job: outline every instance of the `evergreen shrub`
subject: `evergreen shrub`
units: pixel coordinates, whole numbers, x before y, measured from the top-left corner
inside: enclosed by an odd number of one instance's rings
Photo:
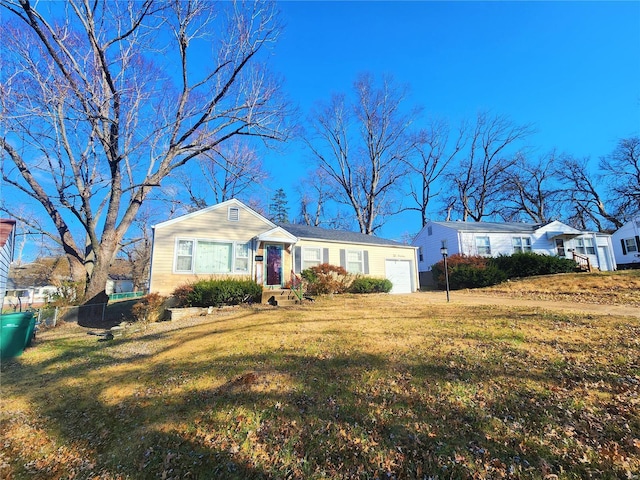
[[[577,265],[574,260],[566,258],[528,252],[522,253],[515,253],[511,255],[501,255],[495,258],[491,259],[492,264],[506,273],[509,278],[519,278],[540,275],[545,275],[559,273],[570,273],[576,271]]]
[[[206,279],[178,287],[173,293],[180,306],[189,307],[201,307],[231,305],[237,305],[243,303],[260,302],[262,293],[262,287],[252,280],[244,279]]]
[[[349,288],[349,292],[358,294],[379,293],[389,293],[393,286],[392,282],[388,279],[365,277],[358,277],[354,279]]]
[[[505,281],[507,278],[506,274],[495,266],[491,264],[491,259],[480,256],[467,256],[458,254],[454,254],[447,258],[447,262],[449,271],[449,289],[478,288],[494,285]],[[432,273],[438,287],[444,290],[445,286],[444,261],[442,260],[432,266]]]

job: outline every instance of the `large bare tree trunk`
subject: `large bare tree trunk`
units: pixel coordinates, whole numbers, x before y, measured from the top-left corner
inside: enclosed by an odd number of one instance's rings
[[[223,151],[222,147],[232,138],[284,139],[287,106],[280,96],[280,89],[261,62],[261,51],[277,40],[279,26],[273,4],[260,1],[236,3],[188,0],[178,2],[99,0],[70,0],[66,2],[40,2],[33,4],[25,0],[0,0],[2,11],[1,38],[3,47],[2,78],[11,80],[0,84],[1,119],[0,150],[3,154],[2,179],[21,198],[38,202],[47,214],[53,227],[41,229],[61,246],[70,261],[75,281],[87,281],[83,296],[89,300],[104,292],[109,268],[141,206],[169,175],[193,159]],[[13,205],[5,199],[0,208],[13,213]]]

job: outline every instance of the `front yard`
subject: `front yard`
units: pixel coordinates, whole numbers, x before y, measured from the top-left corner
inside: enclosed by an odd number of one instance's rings
[[[406,295],[335,296],[290,309],[248,308],[226,309],[209,316],[155,324],[122,339],[100,342],[81,328],[70,324],[41,334],[33,348],[1,366],[0,478],[133,478],[332,478],[336,479],[503,478],[637,478],[640,461],[640,318],[563,313],[537,308],[428,303],[423,294]]]

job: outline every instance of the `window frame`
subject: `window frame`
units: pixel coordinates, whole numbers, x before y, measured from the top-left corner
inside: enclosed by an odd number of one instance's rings
[[[530,236],[513,236],[512,239],[512,245],[513,253],[532,253],[532,244]],[[516,242],[519,242],[519,245],[516,245]]]
[[[173,264],[173,274],[209,275],[250,274],[251,265],[250,261],[252,249],[250,241],[246,242],[204,238],[194,238],[178,237],[175,241]],[[220,246],[223,245],[230,247],[229,262],[230,263],[229,270],[221,271],[198,271],[197,262],[198,256],[198,245],[206,243]],[[191,255],[179,255],[179,246],[181,242],[191,242]],[[179,269],[179,257],[190,257],[190,270]],[[246,259],[247,266],[246,269],[238,270],[238,259]],[[239,250],[241,246],[246,246],[246,256],[238,256]]]
[[[633,237],[629,238],[624,238],[623,241],[624,241],[627,254],[632,253],[638,253],[638,247],[636,241],[637,240]]]
[[[575,239],[576,245],[576,252],[583,255],[595,255],[595,249],[592,237],[584,237]]]
[[[479,256],[491,256],[491,248],[490,237],[485,235],[485,236],[475,236],[476,251]],[[480,241],[486,239],[486,244],[481,244]]]
[[[242,243],[238,242],[234,242],[233,267],[233,272],[241,274],[250,274],[250,267],[251,247],[250,242],[246,242]],[[246,260],[246,269],[239,269],[238,264],[243,262],[238,262],[238,259],[242,261]],[[240,247],[246,247],[246,255],[240,255],[239,252]]]
[[[314,266],[317,266],[323,263],[323,258],[322,247],[306,246],[301,248],[301,271],[303,271]],[[312,251],[318,251],[318,259],[316,264],[316,260],[307,260],[306,253]]]
[[[359,274],[365,274],[365,255],[363,249],[345,249],[345,268],[348,273]],[[352,261],[348,258],[350,253],[355,253],[359,254],[360,260],[358,261]],[[350,263],[359,263],[359,266],[358,270],[354,270],[350,269]]]
[[[174,253],[174,258],[173,273],[193,273],[195,260],[194,258],[195,254],[195,239],[176,238],[175,242]],[[181,242],[188,242],[191,244],[190,253],[188,254],[180,254],[179,248]],[[189,269],[178,269],[180,257],[188,257],[190,260],[189,265]]]

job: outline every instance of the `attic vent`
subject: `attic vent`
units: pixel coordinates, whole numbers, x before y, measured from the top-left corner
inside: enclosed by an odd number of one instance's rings
[[[229,207],[228,212],[228,220],[231,221],[239,221],[239,208],[235,207]]]

